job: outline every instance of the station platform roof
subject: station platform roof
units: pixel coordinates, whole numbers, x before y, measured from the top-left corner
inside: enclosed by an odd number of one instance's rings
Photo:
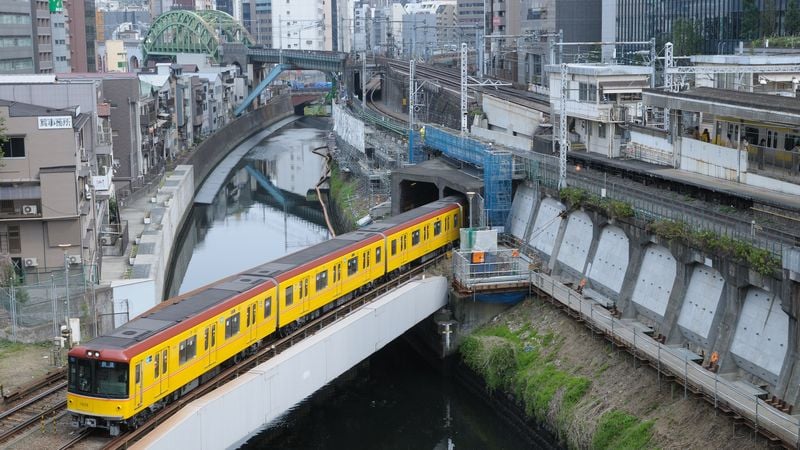
[[[700,87],[682,92],[671,92],[652,89],[643,90],[643,100],[645,105],[678,110],[699,112],[749,121],[767,123],[773,123],[800,126],[800,102],[795,98],[776,95],[735,91],[703,87]]]

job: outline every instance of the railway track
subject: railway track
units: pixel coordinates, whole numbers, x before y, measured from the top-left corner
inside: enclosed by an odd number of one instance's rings
[[[18,397],[14,405],[0,412],[0,445],[5,443],[37,424],[56,417],[66,408],[66,389],[67,381],[63,380],[55,384],[46,386],[24,397]]]
[[[103,448],[108,450],[113,449],[125,449],[142,438],[189,403],[207,394],[229,382],[237,378],[242,374],[280,354],[302,340],[350,314],[357,309],[385,293],[412,279],[441,260],[443,255],[438,256],[385,283],[374,287],[366,293],[356,297],[336,308],[307,323],[288,336],[274,339],[262,345],[259,351],[217,374],[214,378],[199,386],[182,397],[151,416],[137,429],[124,433],[108,442]]]

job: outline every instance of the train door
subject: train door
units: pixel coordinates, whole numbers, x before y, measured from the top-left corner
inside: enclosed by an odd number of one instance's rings
[[[169,376],[168,372],[169,348],[163,349],[161,353],[161,368],[160,387],[160,391],[163,393],[167,392],[169,388]]]
[[[303,313],[308,313],[310,309],[308,290],[309,288],[309,277],[306,277],[300,280],[300,293],[299,297],[302,303],[302,309]]]
[[[142,363],[140,362],[135,365],[134,390],[135,400],[136,404],[136,408],[138,408],[142,405],[143,401],[143,387],[142,389],[143,382]]]
[[[258,335],[257,326],[256,327],[257,319],[257,302],[250,305],[249,310],[250,308],[250,314],[251,320],[250,333],[249,338],[251,342],[257,339]]]
[[[209,365],[215,364],[216,360],[216,322],[210,326],[210,332],[209,355]]]

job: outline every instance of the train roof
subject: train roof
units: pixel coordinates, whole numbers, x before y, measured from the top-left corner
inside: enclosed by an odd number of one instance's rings
[[[423,219],[435,213],[439,212],[444,208],[456,206],[460,204],[459,198],[455,197],[446,197],[441,199],[391,217],[373,223],[360,229],[360,231],[373,232],[380,233],[390,231],[394,228],[400,225],[406,225],[410,222]]]
[[[268,278],[250,275],[238,275],[221,280],[209,286],[192,291],[179,297],[167,300],[148,311],[117,328],[109,334],[97,337],[74,349],[81,357],[84,350],[124,350],[132,347],[161,332],[182,322],[186,322],[186,326],[175,330],[176,333],[193,326],[192,319],[197,318],[206,311],[213,310],[215,314],[227,309],[226,301],[235,299],[238,295],[269,282]],[[123,359],[123,355],[115,353],[110,359]]]
[[[355,250],[358,244],[366,242],[375,242],[381,238],[380,234],[361,230],[343,234],[261,265],[245,272],[258,276],[284,279],[293,275],[296,270],[311,262],[328,260],[336,258]]]

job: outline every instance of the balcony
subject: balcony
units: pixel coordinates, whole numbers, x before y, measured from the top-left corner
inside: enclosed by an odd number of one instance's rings
[[[42,218],[41,203],[39,199],[29,199],[27,200],[23,200],[3,201],[0,207],[0,220],[38,218]]]
[[[102,129],[97,132],[96,137],[96,141],[95,154],[100,155],[109,155],[112,153],[113,143],[112,132],[108,129]]]

